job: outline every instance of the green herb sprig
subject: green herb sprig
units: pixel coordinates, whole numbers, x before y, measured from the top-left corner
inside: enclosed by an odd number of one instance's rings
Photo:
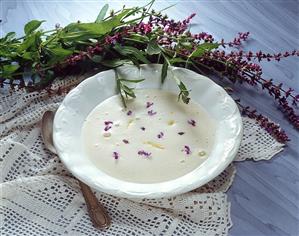
[[[10,32],[0,39],[0,86],[10,86],[12,91],[25,88],[29,92],[44,89],[49,89],[55,79],[63,79],[68,75],[83,73],[93,71],[99,71],[111,68],[116,68],[125,64],[130,64],[138,67],[142,64],[158,63],[162,64],[161,79],[162,84],[169,77],[173,78],[179,89],[178,100],[188,103],[190,99],[190,89],[173,74],[168,76],[170,66],[184,67],[203,74],[213,74],[227,82],[226,87],[230,87],[230,83],[245,83],[253,88],[260,88],[268,93],[277,103],[281,111],[295,128],[299,130],[299,116],[294,108],[299,103],[299,94],[291,88],[286,88],[280,83],[276,83],[271,79],[262,78],[262,68],[259,62],[264,61],[279,61],[290,56],[299,56],[299,50],[288,51],[281,53],[270,54],[260,51],[256,52],[239,50],[239,46],[248,38],[250,32],[240,33],[230,42],[221,41],[216,43],[213,36],[204,32],[194,34],[189,31],[189,24],[195,13],[182,21],[175,21],[162,14],[163,10],[158,12],[151,9],[155,0],[151,0],[146,6],[130,8],[125,7],[117,11],[111,11],[107,14],[109,6],[104,5],[94,22],[76,22],[63,27],[57,26],[53,29],[46,31],[40,28],[44,21],[34,20],[26,24],[24,28],[24,36],[17,38],[15,32]],[[236,98],[237,103],[244,114],[256,120],[264,128],[281,142],[286,142],[290,139],[279,126],[271,122],[256,111],[241,104],[240,100]],[[117,87],[125,107],[126,98],[135,98],[134,89],[130,87],[130,83],[139,83],[143,80],[129,81],[116,77]],[[29,75],[30,79],[24,79]],[[232,48],[236,50],[228,50]]]
[[[161,75],[161,82],[163,83],[167,75],[168,67],[179,62],[187,64],[189,59],[175,58],[176,51],[167,49],[162,45],[158,45],[158,40],[164,32],[159,27],[145,34],[138,32],[134,32],[134,30],[140,28],[144,19],[150,16],[161,17],[161,12],[149,11],[154,1],[142,7],[128,8],[123,7],[120,11],[112,12],[106,17],[108,9],[108,4],[104,5],[94,23],[84,23],[80,22],[72,23],[64,27],[57,26],[52,30],[45,31],[39,28],[44,21],[33,20],[27,23],[24,27],[24,36],[20,38],[16,38],[16,34],[13,32],[8,33],[5,37],[0,39],[0,84],[10,84],[12,88],[26,88],[30,91],[43,89],[50,85],[56,79],[72,73],[82,73],[91,69],[99,69],[114,68],[126,64],[133,64],[139,67],[140,63],[160,63],[164,59]],[[178,98],[187,103],[189,94],[184,84],[179,80],[178,85],[180,92]],[[118,85],[120,89],[126,96],[133,97],[134,93],[132,89],[122,83],[122,80],[118,80]],[[203,52],[211,46],[210,44],[203,44],[192,53],[191,57],[198,54],[199,49]],[[188,39],[183,39],[181,36],[179,40],[181,49],[184,44],[189,47]],[[29,71],[32,80],[25,81],[23,77]],[[75,69],[71,67],[78,67]]]

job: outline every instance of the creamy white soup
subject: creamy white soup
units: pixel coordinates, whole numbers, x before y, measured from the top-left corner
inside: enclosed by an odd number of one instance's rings
[[[112,96],[101,103],[92,110],[85,121],[82,130],[82,139],[87,156],[96,165],[98,169],[113,177],[130,182],[141,183],[153,183],[166,181],[175,179],[184,175],[200,166],[208,157],[214,144],[215,123],[204,109],[198,104],[191,100],[189,104],[178,102],[177,94],[161,90],[144,89],[135,90],[136,99],[127,100],[127,107],[125,110],[119,95]]]

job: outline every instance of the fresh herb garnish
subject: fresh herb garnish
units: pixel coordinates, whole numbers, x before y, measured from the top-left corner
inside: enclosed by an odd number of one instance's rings
[[[280,109],[294,127],[299,130],[299,117],[295,109],[299,100],[299,95],[291,88],[286,88],[281,84],[277,84],[271,79],[262,78],[263,73],[260,61],[278,61],[290,56],[299,56],[299,50],[288,51],[283,53],[246,52],[238,48],[249,36],[249,32],[241,33],[230,42],[220,41],[215,43],[214,36],[204,32],[194,34],[189,31],[189,24],[195,13],[182,21],[175,21],[163,14],[163,10],[158,11],[151,10],[154,0],[144,6],[129,8],[124,7],[118,11],[113,11],[106,17],[109,5],[105,4],[94,22],[76,22],[62,27],[58,25],[53,29],[45,31],[41,27],[44,21],[32,20],[25,25],[23,37],[17,38],[15,32],[10,32],[0,39],[0,86],[10,86],[12,91],[24,88],[28,91],[37,91],[43,89],[53,92],[50,86],[55,79],[64,79],[67,75],[78,74],[90,71],[99,71],[110,68],[115,68],[125,64],[132,64],[138,67],[142,63],[162,63],[161,78],[163,84],[168,77],[173,77],[179,89],[178,99],[188,104],[190,92],[185,83],[177,78],[170,66],[186,67],[202,74],[212,74],[220,78],[227,78],[230,83],[245,83],[255,88],[261,88],[271,96],[277,103]],[[254,119],[280,142],[285,142],[289,140],[285,132],[280,129],[279,125],[275,124],[255,110],[243,105],[237,98],[237,103],[244,114]],[[116,76],[118,90],[125,108],[127,98],[135,98],[134,88],[130,87],[129,84],[142,82],[142,80],[129,81]],[[25,75],[31,79],[25,80]],[[227,50],[233,48],[237,50]],[[167,76],[169,72],[172,76]]]

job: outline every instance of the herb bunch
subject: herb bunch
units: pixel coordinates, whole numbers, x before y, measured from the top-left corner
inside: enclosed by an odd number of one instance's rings
[[[254,88],[262,88],[275,100],[294,128],[299,129],[299,117],[295,110],[299,101],[299,94],[291,88],[285,88],[283,84],[277,84],[271,79],[262,78],[262,68],[259,63],[263,60],[270,61],[274,60],[279,61],[290,56],[299,56],[299,50],[273,54],[258,52],[244,51],[240,49],[241,44],[249,38],[249,32],[241,33],[229,43],[222,39],[217,43],[211,35],[204,32],[193,34],[188,30],[191,19],[196,15],[192,14],[183,21],[174,21],[161,13],[151,9],[154,0],[145,6],[141,7],[128,8],[124,7],[117,12],[112,11],[107,15],[108,5],[104,5],[95,22],[89,23],[76,22],[63,27],[56,25],[54,30],[45,31],[40,28],[43,21],[33,20],[26,24],[24,28],[24,36],[16,39],[15,32],[10,32],[4,37],[0,39],[0,86],[9,85],[12,91],[25,88],[29,92],[44,89],[49,90],[53,81],[58,78],[63,79],[66,75],[82,73],[93,70],[98,71],[111,68],[115,68],[125,64],[133,64],[138,67],[141,63],[158,63],[163,64],[161,74],[161,82],[163,83],[167,76],[167,70],[169,66],[176,66],[188,68],[202,74],[216,74],[217,78],[224,79],[232,83],[245,83],[250,85]],[[244,114],[254,119],[271,134],[283,143],[289,140],[284,131],[278,126],[255,110],[245,106],[237,99],[237,103]],[[126,97],[135,97],[134,90],[128,86],[128,83],[138,83],[144,80],[128,81],[117,76],[117,87],[125,106]],[[178,98],[187,104],[189,101],[189,90],[180,79],[174,78],[180,91]]]

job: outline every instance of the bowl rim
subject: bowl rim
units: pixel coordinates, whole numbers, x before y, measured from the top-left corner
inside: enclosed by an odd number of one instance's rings
[[[64,106],[67,105],[69,99],[73,99],[69,95],[70,93],[65,96],[55,115],[53,127],[53,140],[59,156],[61,160],[70,172],[77,178],[94,189],[119,197],[134,198],[154,198],[169,197],[181,194],[202,186],[218,176],[234,159],[237,153],[242,140],[243,130],[241,115],[234,100],[229,96],[223,88],[207,77],[190,70],[183,68],[170,66],[167,70],[181,70],[190,72],[195,74],[197,78],[189,78],[192,80],[200,78],[208,81],[219,90],[225,93],[228,98],[230,103],[237,107],[237,111],[231,116],[234,116],[236,121],[236,128],[234,132],[234,142],[232,147],[224,153],[225,160],[212,171],[209,171],[207,176],[199,180],[193,179],[192,182],[184,186],[167,186],[168,182],[175,183],[179,178],[165,182],[148,184],[134,183],[129,183],[131,187],[128,190],[128,182],[119,179],[115,179],[120,184],[117,188],[104,183],[96,182],[87,174],[83,174],[71,164],[69,159],[64,157],[65,154],[58,144],[60,138],[56,131],[56,129],[60,119],[57,114],[61,113]],[[81,89],[93,80],[95,80],[103,74],[114,70],[110,70],[102,71],[82,81],[76,88],[77,90]],[[144,68],[161,70],[162,66],[161,64],[145,64],[140,66],[140,68]],[[156,186],[156,191],[150,191],[146,190],[148,186]],[[117,68],[117,70],[126,68],[131,66],[127,65],[124,65]],[[136,188],[132,188],[133,185]]]

